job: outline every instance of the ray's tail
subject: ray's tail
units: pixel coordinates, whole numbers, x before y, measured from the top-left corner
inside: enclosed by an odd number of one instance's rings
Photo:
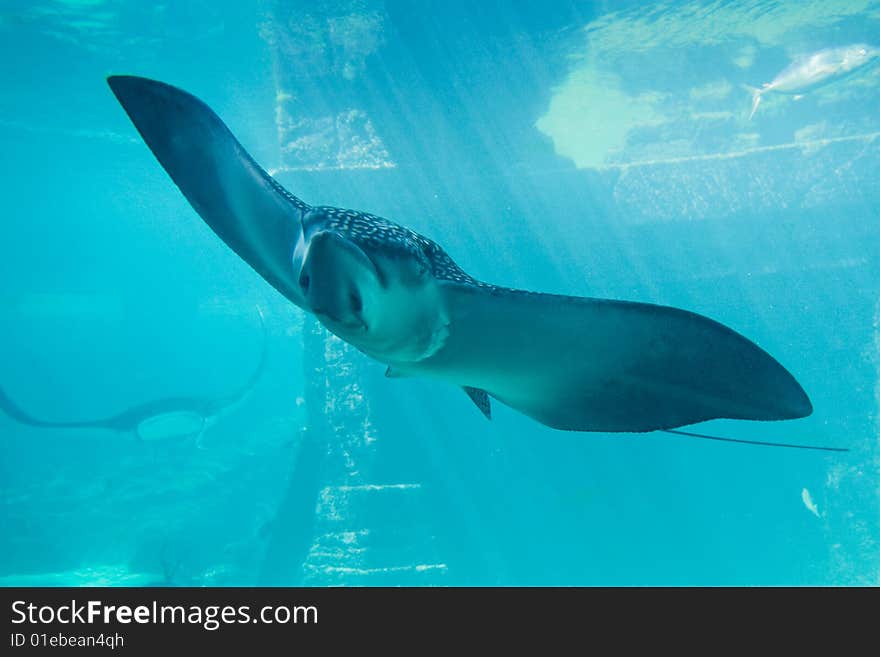
[[[223,398],[219,401],[218,405],[224,409],[230,409],[238,404],[246,398],[254,388],[261,377],[265,368],[267,362],[268,346],[268,334],[265,322],[264,312],[258,304],[256,307],[261,329],[261,351],[259,360],[257,365],[244,385],[238,390],[227,397]]]
[[[666,430],[661,430],[665,433],[694,438],[761,446],[824,451],[835,452],[848,452],[849,448],[842,448],[785,443],[781,443],[730,438],[680,430],[668,429]]]

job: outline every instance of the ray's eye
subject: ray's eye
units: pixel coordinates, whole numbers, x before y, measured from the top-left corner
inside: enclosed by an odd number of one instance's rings
[[[308,292],[309,287],[310,283],[310,279],[308,274],[303,273],[300,277],[299,283],[301,288],[304,292]]]

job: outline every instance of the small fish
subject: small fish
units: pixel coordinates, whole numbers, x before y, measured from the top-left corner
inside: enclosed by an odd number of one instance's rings
[[[805,507],[809,511],[817,517],[821,518],[821,515],[808,489],[803,487],[801,497]]]
[[[806,92],[841,79],[855,72],[864,70],[867,65],[877,60],[880,55],[880,49],[866,44],[854,44],[847,46],[820,50],[812,54],[797,58],[770,82],[763,84],[760,88],[745,86],[752,94],[752,105],[749,120],[754,116],[764,94],[772,92],[790,95],[798,99]]]

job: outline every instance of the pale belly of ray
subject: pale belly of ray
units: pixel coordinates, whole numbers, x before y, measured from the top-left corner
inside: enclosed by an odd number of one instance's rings
[[[146,419],[137,425],[137,436],[145,441],[157,441],[173,439],[182,439],[199,434],[205,427],[205,418],[201,414],[187,411],[181,411],[160,414]]]

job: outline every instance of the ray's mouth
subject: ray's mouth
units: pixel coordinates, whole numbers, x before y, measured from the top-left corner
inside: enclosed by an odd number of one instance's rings
[[[350,330],[354,330],[363,329],[364,333],[368,331],[368,326],[362,318],[355,321],[345,321],[333,314],[320,308],[312,308],[312,312],[321,320],[327,320],[332,324]]]

